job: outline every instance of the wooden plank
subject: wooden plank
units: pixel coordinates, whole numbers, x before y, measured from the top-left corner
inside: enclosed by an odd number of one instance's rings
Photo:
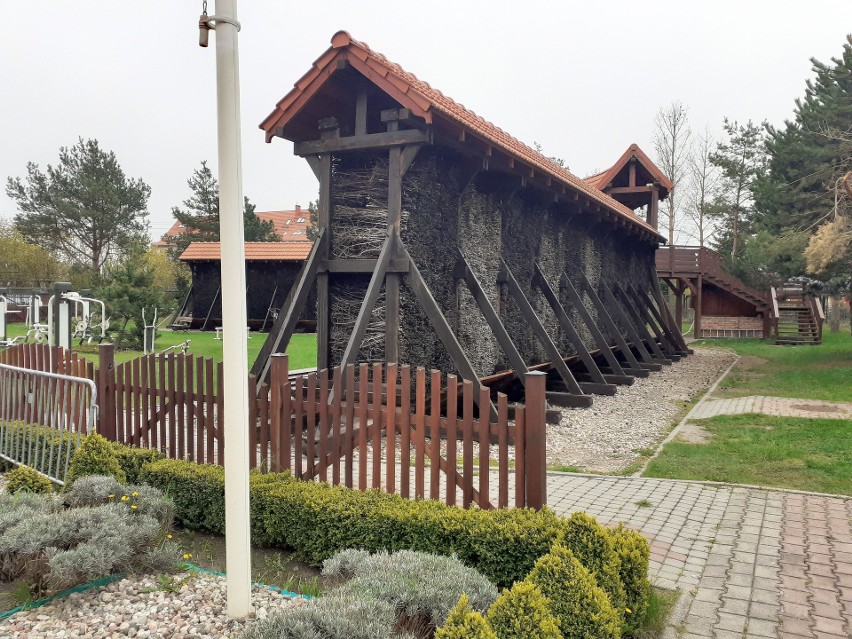
[[[318,226],[320,230],[325,231],[324,235],[328,237],[328,241],[323,242],[318,252],[318,259],[325,262],[329,257],[329,249],[331,242],[331,183],[332,177],[331,154],[323,154],[319,160],[319,181]],[[329,308],[329,277],[327,273],[317,273],[317,369],[326,369],[330,365],[329,356],[329,333],[330,329]]]
[[[498,508],[508,508],[509,461],[508,456],[508,413],[507,396],[499,392],[497,405],[498,415],[497,423],[498,439]]]
[[[371,149],[386,149],[411,144],[432,144],[432,134],[430,130],[408,129],[361,135],[346,136],[335,138],[298,142],[294,143],[294,154],[302,156]]]
[[[487,411],[480,410],[479,415],[479,435],[478,439],[479,447],[479,494],[480,498],[478,505],[482,508],[492,508],[489,495],[490,465],[490,417]],[[490,402],[489,389],[484,386],[480,386],[480,399],[479,406],[485,406]],[[498,409],[498,420],[499,418],[499,407]]]
[[[302,376],[297,376],[295,383],[294,420],[293,440],[294,444],[294,460],[293,475],[298,479],[305,479],[303,459],[304,411],[304,386],[305,378]]]
[[[523,383],[525,374],[528,370],[525,362],[514,344],[496,312],[492,306],[484,289],[473,271],[462,250],[458,248],[458,264],[460,277],[465,283],[492,331],[500,347],[513,370],[514,376]]]
[[[355,396],[356,392],[355,379],[355,366],[350,364],[346,366],[346,378],[345,387],[346,391],[345,418],[344,482],[346,487],[353,488],[353,468],[355,424]]]
[[[642,362],[648,364],[657,364],[656,359],[652,357],[636,330],[634,326],[634,321],[630,319],[624,310],[618,302],[610,289],[605,282],[600,282],[604,297],[607,301],[607,309],[622,321],[632,345],[637,351]]]
[[[515,508],[526,508],[526,487],[527,481],[525,444],[526,442],[525,409],[524,405],[515,405],[515,430],[516,434],[514,442],[515,456]]]
[[[396,493],[395,461],[397,440],[396,438],[397,420],[396,404],[397,396],[397,382],[398,368],[395,363],[388,363],[386,370],[386,395],[387,399],[386,416],[385,452],[385,488],[388,493]]]
[[[206,429],[205,422],[204,409],[206,398],[208,393],[212,393],[212,389],[204,385],[205,377],[204,358],[199,355],[196,359],[195,367],[196,371],[196,391],[195,414],[195,438],[194,457],[192,461],[199,463],[204,463],[204,437]]]
[[[341,360],[341,365],[347,365],[355,362],[374,308],[385,279],[386,269],[393,250],[394,238],[389,235],[385,240],[378,259],[377,267],[372,276],[362,303],[351,334]]]
[[[175,459],[177,452],[177,433],[176,410],[176,375],[175,357],[171,354],[166,358],[167,366],[167,373],[166,400],[169,406],[168,413],[168,418],[163,414],[163,419],[167,419],[168,443],[169,458]]]
[[[469,508],[472,501],[474,456],[473,451],[473,418],[474,392],[473,383],[469,380],[463,380],[463,407],[462,430],[462,473],[463,479],[462,492],[464,508]],[[452,463],[456,460],[448,459]]]
[[[326,246],[328,241],[328,237],[325,231],[321,229],[308,258],[301,270],[297,283],[291,291],[286,312],[280,312],[252,367],[251,371],[261,382],[265,382],[267,378],[270,364],[269,359],[273,353],[284,352],[291,338],[315,280],[321,259],[319,255]]]
[[[458,437],[457,430],[458,388],[458,378],[454,375],[447,375],[446,388],[447,406],[446,458],[448,468],[454,472],[446,472],[446,489],[445,504],[456,505],[456,474],[457,460],[456,445]],[[430,463],[437,464],[437,460],[433,458]]]
[[[409,498],[410,488],[410,462],[411,458],[410,435],[411,383],[411,370],[409,365],[402,365],[400,369],[400,413],[399,417],[400,445],[400,495],[405,498]]]
[[[185,445],[185,388],[184,384],[185,380],[185,355],[181,353],[171,359],[176,360],[175,397],[176,426],[174,430],[175,438],[175,445],[178,459],[184,459]]]
[[[654,321],[660,330],[659,335],[668,345],[672,354],[677,355],[687,355],[686,351],[682,349],[667,320],[655,305],[650,295],[644,290],[631,286],[631,290],[638,305],[641,303],[651,315]]]
[[[341,413],[342,403],[344,398],[343,393],[339,390],[336,399],[331,404],[331,447],[332,471],[332,481],[333,485],[340,485],[340,459],[342,454],[341,447]],[[342,389],[342,368],[339,366],[334,368],[333,375],[333,385],[336,389]]]
[[[528,376],[526,399],[524,446],[525,452],[526,507],[539,509],[547,504],[546,477],[546,404],[545,398],[546,376],[541,372],[530,372]]]
[[[307,377],[307,385],[305,403],[306,407],[305,411],[306,415],[306,461],[305,478],[312,479],[316,476],[316,448],[317,430],[316,405],[317,373],[310,373]]]
[[[189,460],[194,460],[195,431],[196,429],[194,417],[195,409],[194,357],[191,355],[185,357],[185,373],[184,394],[186,419],[185,430],[185,458]]]
[[[204,459],[205,463],[215,463],[215,407],[216,387],[214,381],[214,369],[212,357],[206,357],[204,361],[204,372],[206,396],[205,397],[205,416],[204,420],[205,454]]]
[[[382,363],[375,363],[373,367],[371,412],[372,422],[371,433],[372,431],[371,448],[372,476],[372,482],[371,487],[376,489],[381,488],[381,476],[382,454],[381,439],[383,423],[382,413],[383,367]],[[361,401],[367,401],[366,397]]]
[[[415,498],[422,499],[425,495],[425,435],[426,413],[426,375],[424,367],[417,367],[415,375],[415,404],[414,427],[413,431],[415,452]]]
[[[586,396],[582,389],[565,363],[558,349],[549,336],[546,330],[530,304],[521,288],[505,261],[501,257],[501,270],[500,277],[507,286],[508,291],[525,320],[544,349],[546,354],[552,365],[567,388],[570,394],[578,396],[576,400],[578,406],[591,406],[592,402],[591,397]]]
[[[353,258],[349,259],[329,259],[319,264],[318,273],[326,272],[336,274],[370,274],[375,271],[378,261],[377,259],[367,258]],[[392,257],[388,264],[387,273],[407,273],[409,269],[408,261],[403,258],[396,257]]]
[[[289,439],[289,437],[282,437],[282,431],[284,422],[289,423],[289,415],[285,418],[282,413],[282,388],[286,383],[287,387],[285,391],[289,393],[289,382],[287,374],[287,355],[275,354],[272,358],[270,369],[270,382],[271,386],[270,399],[270,437],[273,454],[270,470],[274,472],[280,472],[284,469],[283,450],[283,439]]]
[[[440,465],[437,461],[440,457],[440,444],[441,440],[440,433],[442,385],[442,376],[440,371],[432,369],[431,373],[430,394],[431,401],[430,416],[430,444],[429,448],[430,466],[430,488],[429,495],[431,499],[440,500]]]
[[[538,277],[540,288],[557,319],[562,329],[568,337],[592,379],[597,384],[608,385],[594,360],[589,353],[585,345],[573,325],[564,308],[545,277],[537,261],[534,264],[535,272]]]
[[[319,399],[317,406],[319,422],[318,435],[317,439],[318,443],[318,467],[319,477],[322,482],[328,482],[327,465],[326,461],[330,437],[329,422],[329,386],[328,369],[323,369],[318,372],[320,392]],[[335,399],[339,402],[339,397]]]
[[[359,475],[358,484],[358,488],[363,491],[367,489],[367,460],[368,452],[367,447],[368,441],[367,437],[368,431],[368,402],[369,380],[369,367],[367,363],[362,363],[359,368],[358,420],[359,425],[358,440]]]

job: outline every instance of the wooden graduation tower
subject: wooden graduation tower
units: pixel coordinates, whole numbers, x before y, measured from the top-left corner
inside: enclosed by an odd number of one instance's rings
[[[306,159],[320,182],[317,233],[313,249],[252,370],[262,382],[268,374],[271,354],[284,351],[314,286],[317,294],[318,368],[375,359],[458,372],[465,379],[476,379],[493,388],[522,390],[524,374],[532,369],[548,372],[548,401],[558,405],[589,406],[592,394],[614,394],[617,384],[626,384],[686,354],[687,348],[659,296],[654,269],[654,252],[661,239],[654,227],[594,185],[585,182],[343,32],[336,33],[329,48],[261,124],[268,142],[277,137],[293,141],[296,154]]]

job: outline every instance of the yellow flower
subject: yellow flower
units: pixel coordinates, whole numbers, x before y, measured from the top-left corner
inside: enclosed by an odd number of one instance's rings
[[[127,501],[129,499],[127,495],[123,495],[121,498],[122,501]]]
[[[136,505],[131,505],[131,507],[130,508],[135,510],[136,509],[139,507]]]
[[[133,491],[132,496],[136,497],[140,495],[139,494],[138,492],[134,492]]]
[[[626,613],[628,614],[632,614],[632,610],[629,608],[625,608]]]
[[[183,557],[184,559],[188,559],[192,558],[192,554],[190,553],[184,553]]]
[[[172,537],[172,534],[167,534],[167,538],[170,539],[172,539],[173,535]]]

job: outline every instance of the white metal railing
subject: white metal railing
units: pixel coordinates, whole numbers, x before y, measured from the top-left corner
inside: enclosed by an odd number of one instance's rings
[[[0,364],[0,458],[15,464],[25,464],[60,485],[64,485],[73,449],[78,445],[83,435],[95,432],[98,417],[97,388],[94,381],[85,378],[40,371]]]

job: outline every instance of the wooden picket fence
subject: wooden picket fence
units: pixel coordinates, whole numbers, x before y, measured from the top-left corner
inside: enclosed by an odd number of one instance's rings
[[[546,503],[545,460],[545,375],[530,372],[525,379],[527,406],[509,404],[505,394],[494,397],[477,381],[397,364],[363,364],[307,373],[290,373],[286,354],[273,356],[268,383],[258,387],[255,377],[249,375],[249,416],[250,466],[272,471],[290,471],[295,477],[365,490],[374,488],[412,498],[428,498],[468,507],[474,504],[482,508],[541,507]],[[169,457],[204,463],[224,463],[223,364],[185,354],[149,355],[116,365],[112,345],[101,345],[98,369],[71,352],[42,345],[20,345],[0,352],[0,362],[51,372],[72,371],[97,383],[100,408],[98,431],[112,441],[161,450]]]

